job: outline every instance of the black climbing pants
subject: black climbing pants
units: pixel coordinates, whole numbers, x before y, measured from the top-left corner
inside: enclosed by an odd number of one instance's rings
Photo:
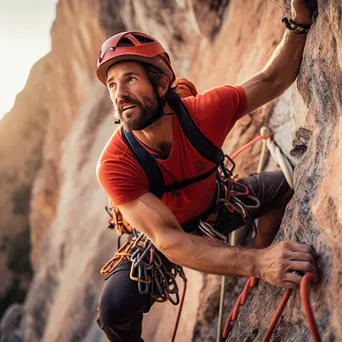
[[[103,329],[110,341],[115,342],[143,342],[141,335],[143,314],[148,312],[154,302],[151,298],[149,294],[141,295],[138,290],[137,282],[131,280],[129,276],[130,270],[130,262],[127,261],[115,271],[106,281],[100,298],[98,310],[98,317],[97,321],[101,329]],[[256,197],[261,203],[260,207],[250,211],[250,215],[255,219],[278,206],[281,200],[289,190],[288,186],[282,172],[266,172],[259,174],[253,174],[239,181],[247,186],[251,195]],[[239,215],[232,214],[231,220],[229,224],[236,229],[245,223]]]
[[[137,282],[131,280],[129,276],[131,262],[123,262],[123,266],[119,268],[107,279],[100,298],[98,310],[98,317],[97,321],[101,329],[103,329],[110,341],[121,342],[144,342],[141,338],[143,313],[148,312],[154,302],[151,298],[150,294],[141,295],[138,290]]]

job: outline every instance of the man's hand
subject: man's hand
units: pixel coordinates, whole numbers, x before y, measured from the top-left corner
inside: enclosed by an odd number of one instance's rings
[[[307,34],[296,34],[289,30],[285,29],[285,35],[273,54],[266,66],[260,72],[241,84],[242,88],[246,91],[247,103],[245,114],[251,113],[259,107],[281,95],[294,81],[298,74],[302,58],[302,55]],[[317,8],[317,0],[292,0],[291,4],[292,10],[292,19],[298,24],[311,24],[313,14]]]
[[[292,16],[293,20],[297,23],[306,25],[307,24],[311,24],[313,14],[317,8],[317,1],[315,0],[292,0],[291,4]]]
[[[293,273],[293,271],[298,271],[306,273],[311,272],[317,275],[316,261],[315,260],[316,254],[310,246],[292,241],[282,241],[265,249],[260,250],[261,256],[259,260],[260,272],[260,278],[274,285],[282,287],[295,289],[298,288],[301,280],[301,276],[297,274]]]

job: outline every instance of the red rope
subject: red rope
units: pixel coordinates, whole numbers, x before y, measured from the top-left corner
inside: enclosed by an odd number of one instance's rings
[[[287,289],[281,301],[275,314],[267,331],[266,334],[263,339],[262,342],[268,342],[278,321],[290,297],[292,293],[292,289]]]
[[[258,281],[258,278],[252,277],[250,278],[249,278],[245,285],[245,286],[236,303],[232,311],[228,317],[226,321],[222,335],[222,338],[225,339],[227,338],[229,330],[229,326],[231,322],[231,321],[235,321],[238,317],[239,310],[240,306],[244,305],[246,301],[248,295],[248,291],[250,287],[251,288],[255,287]]]
[[[266,139],[268,137],[264,136],[259,136],[255,138],[251,141],[245,145],[243,146],[239,149],[232,155],[231,154],[231,159],[233,159],[235,158],[241,153],[252,145],[258,141],[262,139]]]
[[[310,281],[317,282],[318,280],[316,276],[312,273],[306,273],[301,280],[300,287],[301,305],[307,320],[310,332],[312,336],[314,342],[321,342],[320,334],[319,334],[316,322],[313,313],[310,303],[309,288],[308,286]]]
[[[300,289],[301,305],[305,315],[312,338],[314,342],[321,342],[320,336],[310,303],[309,292],[308,286],[310,281],[316,282],[318,280],[316,276],[312,273],[306,273],[301,280],[300,285]],[[251,277],[247,282],[235,305],[233,310],[228,317],[222,334],[222,338],[226,339],[227,338],[231,321],[235,321],[237,319],[240,306],[244,305],[248,294],[248,290],[256,285],[258,279]],[[287,289],[280,303],[268,329],[262,341],[263,342],[268,342],[279,319],[292,293],[292,289]]]
[[[174,342],[175,340],[176,335],[178,328],[179,323],[182,310],[184,302],[187,287],[187,283],[188,282],[184,281],[184,285],[183,292],[181,300],[180,305],[178,312],[172,337],[171,342]]]

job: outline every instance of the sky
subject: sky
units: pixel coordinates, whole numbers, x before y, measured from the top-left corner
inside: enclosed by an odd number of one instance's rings
[[[14,103],[16,94],[21,91],[24,87],[32,65],[51,50],[50,31],[53,22],[55,18],[55,8],[58,0],[0,0],[0,118],[12,108]]]

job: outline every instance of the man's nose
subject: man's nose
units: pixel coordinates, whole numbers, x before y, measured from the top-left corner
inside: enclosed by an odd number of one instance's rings
[[[122,100],[126,97],[128,96],[128,92],[127,88],[124,84],[120,84],[117,86],[116,93],[116,102],[118,102]]]

